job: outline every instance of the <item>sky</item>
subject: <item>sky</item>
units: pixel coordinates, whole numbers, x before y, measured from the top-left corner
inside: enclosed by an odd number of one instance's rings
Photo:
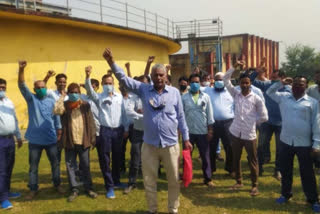
[[[209,19],[219,17],[223,23],[223,35],[228,35],[246,33],[252,34],[280,42],[280,60],[285,61],[284,52],[286,46],[299,43],[313,47],[320,51],[320,0],[226,0],[198,0],[194,1],[186,0],[128,0],[122,1],[140,8],[147,10],[176,21],[187,21],[197,19]],[[80,0],[69,0],[75,7],[81,4]],[[43,1],[54,3],[61,3],[67,0],[45,0]],[[102,0],[107,4],[113,4],[108,0]],[[99,0],[86,0],[92,2],[99,2]]]

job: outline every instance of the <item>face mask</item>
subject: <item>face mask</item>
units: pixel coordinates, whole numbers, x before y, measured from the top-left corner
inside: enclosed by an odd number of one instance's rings
[[[68,94],[69,100],[69,101],[74,102],[78,101],[80,98],[79,94],[77,93],[70,93]]]
[[[191,83],[190,86],[190,90],[193,94],[194,93],[198,92],[200,88],[200,84],[198,83]]]
[[[206,87],[210,87],[211,83],[209,82],[203,82],[203,86]]]
[[[109,93],[113,92],[114,88],[113,89],[113,85],[103,85],[103,89],[105,93],[109,94]]]
[[[215,88],[220,89],[224,88],[224,82],[220,80],[216,81],[215,80],[214,86]]]
[[[185,91],[187,89],[187,85],[180,85],[180,91]]]
[[[35,89],[36,95],[36,96],[40,99],[44,98],[47,94],[47,89],[45,88],[41,88],[39,89]]]
[[[4,98],[6,96],[5,91],[0,91],[0,99]]]

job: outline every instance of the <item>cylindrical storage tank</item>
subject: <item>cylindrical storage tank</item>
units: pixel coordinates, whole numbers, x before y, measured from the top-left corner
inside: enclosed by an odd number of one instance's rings
[[[100,81],[102,76],[107,73],[109,67],[102,57],[102,53],[106,47],[111,47],[117,64],[124,68],[125,62],[130,62],[133,76],[143,74],[148,56],[155,56],[155,62],[166,64],[170,61],[168,55],[176,52],[181,48],[180,44],[170,39],[146,32],[110,25],[87,21],[78,19],[54,16],[42,13],[26,14],[22,11],[11,9],[4,11],[0,11],[1,29],[1,34],[0,45],[2,54],[0,60],[0,78],[7,79],[7,95],[15,104],[20,124],[25,128],[27,124],[27,106],[18,89],[17,81],[18,69],[18,60],[23,59],[27,60],[28,64],[25,71],[25,76],[28,87],[33,91],[33,81],[44,78],[48,70],[53,69],[57,73],[65,73],[68,77],[67,82],[85,83],[85,66],[89,65],[93,66],[92,78],[96,78]],[[48,88],[56,90],[54,78],[48,81]]]

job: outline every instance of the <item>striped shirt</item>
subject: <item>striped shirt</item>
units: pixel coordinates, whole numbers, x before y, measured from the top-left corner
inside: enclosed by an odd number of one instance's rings
[[[234,99],[235,109],[235,116],[232,124],[230,127],[230,131],[232,135],[241,139],[247,140],[251,140],[256,139],[256,125],[268,121],[268,115],[267,110],[264,103],[260,97],[252,92],[245,96],[240,92],[232,85],[230,80],[234,71],[233,67],[226,72],[223,80],[226,87],[229,92]]]

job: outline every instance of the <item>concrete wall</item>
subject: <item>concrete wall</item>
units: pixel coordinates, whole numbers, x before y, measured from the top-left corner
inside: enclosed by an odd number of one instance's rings
[[[7,95],[15,104],[21,126],[25,128],[27,124],[27,106],[18,89],[17,84],[18,65],[17,62],[20,59],[27,59],[28,65],[25,72],[27,84],[32,91],[34,80],[43,79],[49,69],[53,69],[58,73],[65,73],[68,77],[68,83],[74,82],[83,83],[85,79],[84,67],[88,65],[93,65],[93,70],[92,78],[101,79],[102,75],[106,73],[109,68],[107,64],[102,57],[102,53],[105,47],[112,48],[116,62],[124,68],[124,64],[129,61],[133,75],[139,75],[143,74],[146,61],[149,55],[156,55],[155,63],[168,63],[168,55],[177,51],[180,49],[180,45],[170,40],[150,34],[94,23],[83,22],[78,20],[71,20],[55,18],[36,14],[23,14],[10,11],[0,11],[1,28],[0,41],[1,53],[0,62],[0,77],[6,79],[8,83],[7,90]],[[55,89],[54,81],[53,79],[48,82],[48,88]]]

